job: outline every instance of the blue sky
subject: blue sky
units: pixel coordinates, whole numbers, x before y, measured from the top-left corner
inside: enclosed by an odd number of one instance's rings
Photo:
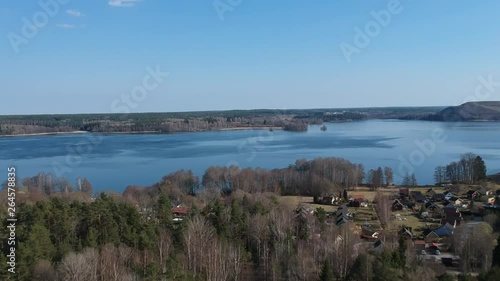
[[[148,74],[147,67],[170,73],[129,110],[137,112],[146,112],[268,108],[303,108],[389,106],[456,105],[470,99],[479,83],[478,76],[491,77],[493,81],[500,81],[500,1],[404,0],[373,1],[323,0],[310,1],[286,0],[212,0],[200,1],[178,0],[110,0],[72,1],[67,0],[15,1],[0,1],[0,88],[2,99],[1,114],[114,112],[113,102],[131,94]],[[356,27],[363,31],[374,24],[380,29],[374,30],[367,45],[355,45]],[[40,22],[33,37],[23,34],[24,18],[33,24],[35,14]],[[57,3],[57,12],[49,16],[39,3]],[[347,59],[339,46],[343,43],[358,49]],[[372,12],[390,14],[390,20],[376,22]],[[500,100],[500,87],[485,97],[490,100]],[[46,25],[40,12],[47,14]]]

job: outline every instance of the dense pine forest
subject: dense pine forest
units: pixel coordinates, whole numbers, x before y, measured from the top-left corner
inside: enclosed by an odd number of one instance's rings
[[[149,187],[130,186],[122,193],[94,193],[90,181],[80,177],[75,185],[45,172],[30,178],[18,179],[17,198],[17,260],[15,276],[7,272],[9,246],[4,242],[0,259],[2,266],[0,279],[5,280],[240,280],[350,280],[354,281],[411,280],[456,280],[442,264],[420,259],[410,241],[389,226],[389,215],[383,220],[385,210],[390,204],[388,197],[379,192],[373,203],[383,225],[383,248],[360,239],[359,228],[353,223],[338,223],[338,213],[348,201],[348,195],[354,187],[363,185],[371,189],[380,189],[393,183],[390,168],[371,170],[366,174],[362,165],[338,158],[322,158],[309,161],[300,160],[286,168],[270,170],[229,167],[209,167],[201,179],[189,171],[181,170],[166,176],[158,183]],[[313,196],[316,202],[331,195],[339,200],[340,207],[336,214],[319,207],[314,210],[300,204],[290,204],[287,200],[298,196]],[[464,280],[497,280],[500,263],[500,246],[485,249],[489,254],[488,264],[481,263],[482,272],[477,278]],[[0,200],[6,205],[6,182]],[[6,222],[6,209],[1,208],[0,218]],[[7,233],[2,231],[0,239],[7,242]]]

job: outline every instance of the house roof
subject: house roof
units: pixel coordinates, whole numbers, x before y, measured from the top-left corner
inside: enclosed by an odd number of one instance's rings
[[[361,231],[362,236],[371,237],[373,237],[375,233],[376,234],[378,235],[378,232],[365,228],[362,228],[362,233]]]
[[[341,208],[337,210],[336,213],[337,217],[339,215],[347,215],[349,212],[350,211],[346,208]]]
[[[399,194],[404,195],[409,195],[409,189],[407,188],[400,188],[399,190]]]
[[[435,234],[441,237],[445,236],[449,236],[452,234],[453,234],[454,227],[450,224],[448,223],[446,223],[444,224],[438,228],[432,231],[435,233]]]
[[[406,227],[402,228],[399,232],[399,235],[407,235],[411,237],[413,237],[413,233],[407,228]]]
[[[425,235],[425,236],[427,239],[432,238],[440,238],[440,237],[436,232],[432,231],[431,231],[426,234]]]
[[[476,191],[482,195],[486,195],[487,191],[484,187],[482,187]]]
[[[427,210],[428,208],[434,205],[434,203],[429,201],[430,202],[426,202],[424,205]]]
[[[425,201],[427,199],[423,194],[419,193],[415,194],[412,196],[414,197],[416,201]]]
[[[365,198],[364,195],[360,194],[355,194],[351,196],[351,198],[356,199],[364,199]]]
[[[340,216],[342,217],[337,218],[336,223],[337,226],[344,224],[348,222],[347,218],[344,216]]]
[[[433,198],[436,199],[441,199],[441,200],[445,198],[445,195],[441,193],[437,193],[433,195]]]
[[[336,215],[336,219],[342,218],[346,218],[347,220],[347,217],[348,219],[347,214],[339,213]]]
[[[189,212],[189,208],[185,207],[175,207],[171,209],[172,213],[177,214],[187,215]]]
[[[397,199],[396,198],[393,202],[392,206],[398,205],[398,204],[402,206],[404,206],[401,202],[401,201]]]

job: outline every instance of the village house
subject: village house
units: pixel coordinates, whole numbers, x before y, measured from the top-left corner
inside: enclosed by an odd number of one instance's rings
[[[432,199],[437,202],[440,202],[445,200],[445,195],[442,193],[436,193],[433,197]]]
[[[448,201],[452,198],[455,197],[459,198],[457,196],[451,192],[447,192],[446,194],[445,192],[445,200]]]
[[[348,209],[347,204],[340,205],[336,212],[336,217],[335,224],[338,226],[342,225],[348,222],[349,221],[349,217],[350,215]]]
[[[366,202],[364,195],[360,194],[353,194],[349,199],[348,207],[367,207],[368,205]]]
[[[410,197],[414,199],[412,200],[415,200],[415,202],[421,203],[426,201],[428,199],[419,191],[411,191],[410,193]]]
[[[429,201],[425,203],[424,204],[424,208],[428,211],[433,211],[437,209],[441,209],[438,205],[433,202]]]
[[[398,234],[401,238],[401,236],[408,240],[411,240],[413,237],[414,236],[412,232],[412,228],[410,227],[404,227],[404,226],[399,230]]]
[[[409,188],[400,188],[399,190],[399,194],[401,198],[405,198],[409,196],[410,192],[409,193]]]
[[[320,197],[314,197],[313,202],[313,203],[318,204],[332,205],[339,201],[339,197],[335,196],[322,196]]]
[[[189,213],[189,208],[185,207],[183,207],[179,205],[180,206],[175,207],[171,209],[173,216],[173,221],[175,222],[179,222],[183,220]]]
[[[357,208],[361,206],[361,202],[357,200],[350,200],[348,203],[348,207],[353,207]]]
[[[448,223],[446,223],[433,230],[427,229],[429,230],[424,230],[423,234],[424,234],[426,242],[436,242],[445,237],[448,237],[452,235],[455,227]]]
[[[462,215],[458,209],[459,208],[445,208],[444,211],[444,216],[441,220],[441,225],[443,225],[447,223],[453,226],[454,227],[459,226],[463,220],[463,219]]]
[[[366,200],[365,199],[364,195],[360,194],[355,194],[351,196],[350,199],[355,200],[362,201]]]
[[[466,194],[465,194],[467,198],[467,199],[472,200],[473,198],[473,194],[476,193],[476,190],[475,190],[469,189],[471,190],[468,190]]]
[[[426,196],[431,199],[436,195],[436,192],[431,188],[426,192]]]
[[[391,210],[394,211],[399,211],[404,209],[405,207],[401,202],[400,200],[396,199],[395,199],[392,205]]]
[[[443,213],[443,209],[435,203],[428,201],[423,206],[423,208],[425,211],[421,213],[422,217],[426,217],[441,218]],[[427,213],[427,215],[422,214],[424,213]]]
[[[448,202],[453,204],[453,206],[458,207],[462,207],[464,203],[465,202],[461,199],[455,196],[452,197],[451,196],[449,200],[447,200]]]
[[[426,248],[426,241],[424,240],[415,240],[414,243],[414,247],[416,251],[417,254],[422,254],[422,250],[423,251],[425,252]]]
[[[379,237],[379,233],[375,231],[369,229],[365,227],[363,227],[361,233],[360,237],[363,239],[370,240],[376,241]]]

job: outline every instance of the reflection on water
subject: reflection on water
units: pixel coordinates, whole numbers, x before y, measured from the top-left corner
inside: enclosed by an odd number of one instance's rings
[[[287,166],[300,158],[311,159],[317,157],[341,157],[364,164],[366,170],[380,166],[391,166],[396,172],[401,165],[401,158],[408,159],[413,151],[421,149],[415,143],[431,139],[433,130],[440,129],[446,138],[445,143],[436,143],[435,152],[425,157],[425,162],[413,167],[419,183],[431,184],[434,167],[457,159],[462,153],[471,152],[481,155],[485,160],[490,172],[500,172],[500,123],[483,122],[479,123],[450,123],[388,120],[373,120],[369,121],[326,124],[329,128],[324,132],[317,126],[310,126],[309,131],[305,133],[295,133],[276,130],[272,132],[260,130],[187,133],[164,135],[105,135],[101,142],[91,147],[90,151],[72,171],[63,175],[73,181],[79,176],[87,177],[97,190],[112,190],[122,191],[128,184],[149,185],[159,180],[162,176],[179,169],[191,169],[200,176],[208,166],[236,164],[242,167],[278,168]],[[21,177],[33,175],[41,171],[53,172],[52,163],[57,162],[63,164],[67,161],[67,155],[73,152],[79,143],[85,143],[89,136],[77,134],[53,136],[9,138],[0,138],[0,163],[2,167],[16,165]]]

